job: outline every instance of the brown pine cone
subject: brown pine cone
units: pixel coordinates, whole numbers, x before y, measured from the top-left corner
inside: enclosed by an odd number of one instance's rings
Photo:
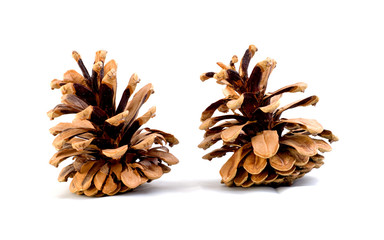
[[[51,83],[51,89],[60,88],[63,95],[61,103],[47,113],[51,120],[65,114],[76,113],[74,120],[70,123],[59,123],[49,131],[56,136],[53,142],[54,147],[58,150],[49,163],[56,167],[67,158],[73,157],[73,162],[62,169],[57,180],[62,182],[72,178],[70,192],[92,196],[112,195],[131,190],[146,182],[159,178],[170,171],[169,165],[178,164],[178,159],[170,153],[166,145],[172,146],[178,144],[178,140],[172,135],[159,130],[147,128],[141,128],[149,119],[155,116],[155,107],[150,108],[144,115],[137,117],[139,110],[153,92],[152,84],[148,84],[141,88],[137,93],[133,95],[139,79],[136,73],[132,75],[117,107],[116,106],[116,90],[117,86],[116,73],[117,65],[114,59],[105,64],[106,51],[97,51],[91,75],[87,71],[79,54],[75,51],[71,54],[77,62],[82,72],[82,75],[74,70],[67,71],[64,75],[63,80],[54,79]]]
[[[210,160],[216,157],[222,157],[228,152],[234,153],[223,166],[220,171],[222,182],[229,186],[236,186],[249,187],[253,185],[270,185],[274,186],[291,185],[294,180],[303,176],[314,168],[319,168],[323,163],[324,157],[318,153],[331,151],[331,146],[319,138],[325,138],[331,142],[339,140],[331,131],[325,129],[314,119],[295,118],[291,119],[281,118],[282,113],[289,109],[301,106],[315,105],[320,99],[316,96],[311,96],[279,108],[281,95],[285,93],[304,92],[308,85],[301,82],[286,86],[273,92],[266,92],[267,84],[269,76],[276,65],[276,61],[269,58],[256,64],[249,77],[248,74],[248,65],[258,48],[251,44],[242,57],[238,71],[234,64],[239,60],[235,55],[227,66],[219,61],[218,65],[222,68],[220,72],[208,72],[201,75],[202,82],[213,77],[218,84],[225,85],[224,93],[225,97],[213,103],[204,110],[201,117],[202,122],[200,129],[205,131],[204,140],[199,144],[200,148],[206,149],[222,139],[223,146],[203,156],[204,159]],[[226,113],[230,110],[230,114],[218,116],[213,116],[216,110]]]

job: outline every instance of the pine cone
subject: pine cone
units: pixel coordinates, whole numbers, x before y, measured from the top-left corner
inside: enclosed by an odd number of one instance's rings
[[[314,168],[319,168],[323,163],[324,157],[317,151],[324,152],[331,151],[331,146],[318,137],[328,139],[330,143],[339,139],[330,131],[324,129],[316,120],[300,118],[289,119],[281,118],[281,114],[286,110],[301,106],[315,105],[320,99],[316,96],[311,96],[279,108],[279,100],[283,93],[305,92],[307,85],[301,82],[284,87],[266,94],[267,81],[276,64],[275,60],[269,58],[256,64],[249,77],[247,71],[249,63],[257,50],[254,45],[250,45],[240,62],[239,71],[236,70],[235,64],[238,60],[237,56],[233,57],[228,66],[222,63],[217,63],[222,69],[219,73],[209,72],[202,74],[200,78],[204,81],[210,78],[214,78],[218,84],[227,85],[223,91],[225,97],[213,103],[203,111],[201,118],[202,123],[200,129],[205,131],[204,140],[199,144],[200,148],[206,149],[222,139],[223,146],[203,156],[203,159],[211,160],[212,158],[225,156],[227,152],[235,152],[221,168],[222,182],[229,186],[235,186],[249,187],[253,185],[269,185],[274,186],[291,185],[294,180],[303,176]],[[212,116],[216,110],[225,113],[231,110],[231,114],[219,116]]]
[[[59,123],[49,131],[56,136],[53,142],[54,147],[58,150],[49,163],[56,167],[67,158],[73,157],[74,162],[63,168],[59,175],[58,180],[63,182],[73,177],[70,187],[70,192],[92,196],[113,195],[121,192],[125,192],[135,188],[142,184],[161,177],[163,173],[168,173],[171,169],[166,165],[172,165],[178,163],[178,159],[170,153],[165,145],[168,143],[171,147],[179,142],[173,135],[159,130],[147,128],[141,128],[149,119],[155,116],[155,107],[150,108],[145,114],[137,118],[139,110],[153,92],[152,84],[148,84],[143,87],[128,101],[133,93],[139,80],[136,74],[132,75],[117,107],[115,103],[117,83],[116,76],[117,64],[113,59],[104,65],[106,51],[97,51],[91,75],[87,71],[79,54],[74,51],[72,55],[77,62],[83,75],[73,70],[66,71],[62,80],[55,79],[51,83],[51,89],[60,88],[63,95],[61,103],[47,113],[51,120],[65,114],[76,113],[74,120],[70,123]]]

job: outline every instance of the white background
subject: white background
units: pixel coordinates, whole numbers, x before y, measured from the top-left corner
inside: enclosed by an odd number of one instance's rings
[[[383,178],[384,160],[381,153],[383,141],[382,92],[384,77],[383,6],[377,1],[265,1],[150,1],[125,3],[121,1],[1,1],[0,27],[1,99],[1,188],[0,239],[103,239],[267,239],[338,239],[383,239]],[[57,183],[57,174],[70,160],[57,169],[47,163],[55,152],[48,129],[66,118],[50,121],[46,115],[47,111],[60,102],[60,91],[51,91],[49,86],[51,79],[60,78],[67,69],[79,69],[71,56],[72,50],[78,50],[88,68],[92,66],[95,50],[108,49],[108,58],[118,61],[118,97],[124,89],[131,74],[136,72],[142,80],[141,87],[152,81],[156,92],[144,106],[143,111],[157,105],[157,116],[147,123],[148,127],[156,128],[173,133],[181,142],[171,150],[180,160],[170,173],[129,193],[112,197],[92,198],[71,194],[68,189],[69,183]],[[199,79],[200,74],[207,71],[219,71],[218,61],[228,63],[234,53],[240,58],[250,43],[260,48],[249,66],[268,57],[276,59],[278,65],[270,77],[269,92],[300,80],[309,84],[306,93],[288,94],[284,96],[286,103],[315,94],[321,99],[316,107],[299,108],[286,112],[284,117],[300,117],[315,118],[326,128],[332,130],[341,140],[332,145],[334,150],[325,154],[325,165],[313,171],[290,187],[273,188],[257,187],[248,189],[228,188],[220,183],[219,169],[228,157],[210,162],[200,159],[206,152],[196,147],[203,138],[203,131],[198,130],[200,114],[210,103],[222,97],[221,86],[212,81],[202,83]]]

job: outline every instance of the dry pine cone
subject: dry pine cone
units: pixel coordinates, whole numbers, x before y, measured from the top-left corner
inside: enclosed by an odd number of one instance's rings
[[[59,123],[49,131],[56,136],[53,142],[54,147],[58,150],[49,163],[56,167],[67,158],[73,157],[73,162],[61,170],[58,179],[61,183],[73,177],[70,187],[70,192],[92,196],[113,195],[120,192],[125,192],[135,188],[144,183],[158,178],[171,170],[167,165],[178,164],[178,159],[170,153],[165,145],[168,143],[171,147],[179,142],[173,135],[159,130],[140,127],[155,115],[155,107],[150,108],[145,114],[137,118],[139,110],[153,92],[152,84],[148,84],[143,87],[133,96],[139,78],[136,74],[132,75],[117,107],[115,103],[117,83],[116,76],[117,63],[113,60],[105,64],[106,51],[97,51],[91,75],[87,71],[79,54],[75,51],[71,54],[77,62],[82,72],[82,75],[74,70],[67,71],[64,75],[63,80],[54,79],[51,83],[51,89],[60,88],[63,95],[61,103],[47,113],[51,120],[64,114],[76,113],[74,120],[70,123]]]
[[[223,146],[203,156],[204,159],[210,160],[216,157],[222,157],[228,152],[235,152],[221,168],[222,182],[229,186],[236,186],[249,187],[253,185],[269,185],[274,186],[291,185],[294,180],[303,176],[314,168],[319,168],[323,163],[324,157],[317,151],[324,152],[331,151],[331,146],[317,137],[328,139],[330,143],[339,139],[329,130],[325,130],[316,120],[300,118],[289,119],[281,118],[281,114],[286,110],[301,106],[315,105],[319,100],[317,96],[311,96],[279,108],[279,100],[283,93],[304,92],[307,86],[305,83],[298,83],[287,86],[270,93],[266,93],[267,81],[276,64],[275,60],[269,58],[256,64],[249,77],[247,71],[249,63],[257,50],[254,45],[250,45],[240,62],[239,71],[236,70],[235,64],[238,60],[237,56],[233,57],[229,64],[217,63],[222,69],[219,73],[208,72],[201,75],[202,82],[213,77],[219,84],[226,85],[223,91],[225,97],[213,103],[202,113],[200,130],[205,130],[204,140],[199,144],[200,148],[206,149],[222,139]],[[216,110],[225,113],[231,110],[231,114],[219,116],[212,116]]]

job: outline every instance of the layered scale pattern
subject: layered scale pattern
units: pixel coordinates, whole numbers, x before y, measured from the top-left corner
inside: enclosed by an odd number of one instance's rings
[[[284,93],[304,92],[308,85],[301,82],[289,85],[272,92],[266,92],[268,79],[277,62],[269,58],[256,64],[249,76],[247,67],[258,48],[251,44],[242,57],[238,70],[235,65],[238,61],[237,56],[233,56],[229,64],[217,63],[222,69],[218,72],[208,72],[201,75],[200,79],[204,81],[213,77],[218,84],[225,85],[223,92],[225,97],[209,105],[202,113],[200,129],[205,131],[204,140],[199,144],[200,148],[207,149],[217,142],[222,140],[222,146],[203,156],[204,159],[210,160],[226,155],[229,151],[234,153],[221,168],[222,183],[231,186],[249,187],[253,185],[269,185],[274,186],[291,185],[295,179],[302,177],[313,169],[322,166],[324,157],[321,153],[331,151],[331,146],[322,139],[327,139],[330,143],[339,139],[330,131],[325,129],[315,119],[295,118],[291,119],[281,118],[283,112],[294,107],[315,105],[320,99],[316,96],[311,96],[284,106],[280,108],[280,99]],[[213,114],[217,111],[228,114],[217,116]]]
[[[138,117],[139,110],[153,92],[152,84],[147,84],[134,94],[135,88],[139,81],[137,74],[132,75],[118,105],[116,103],[116,90],[117,86],[116,73],[117,65],[114,59],[105,64],[106,51],[97,51],[91,75],[87,70],[79,54],[75,51],[71,54],[80,67],[82,74],[70,69],[64,75],[63,80],[54,79],[51,83],[51,89],[60,89],[63,95],[59,104],[47,113],[51,120],[65,114],[76,114],[72,122],[59,123],[49,130],[55,137],[53,144],[57,151],[50,160],[50,164],[57,168],[62,161],[72,157],[73,162],[62,169],[58,178],[61,183],[73,177],[70,186],[70,192],[92,196],[112,195],[134,189],[142,184],[159,178],[170,171],[169,165],[178,164],[178,159],[168,151],[167,144],[171,147],[179,141],[171,134],[159,130],[141,127],[150,119],[155,116],[156,107],[152,107],[143,115]]]

